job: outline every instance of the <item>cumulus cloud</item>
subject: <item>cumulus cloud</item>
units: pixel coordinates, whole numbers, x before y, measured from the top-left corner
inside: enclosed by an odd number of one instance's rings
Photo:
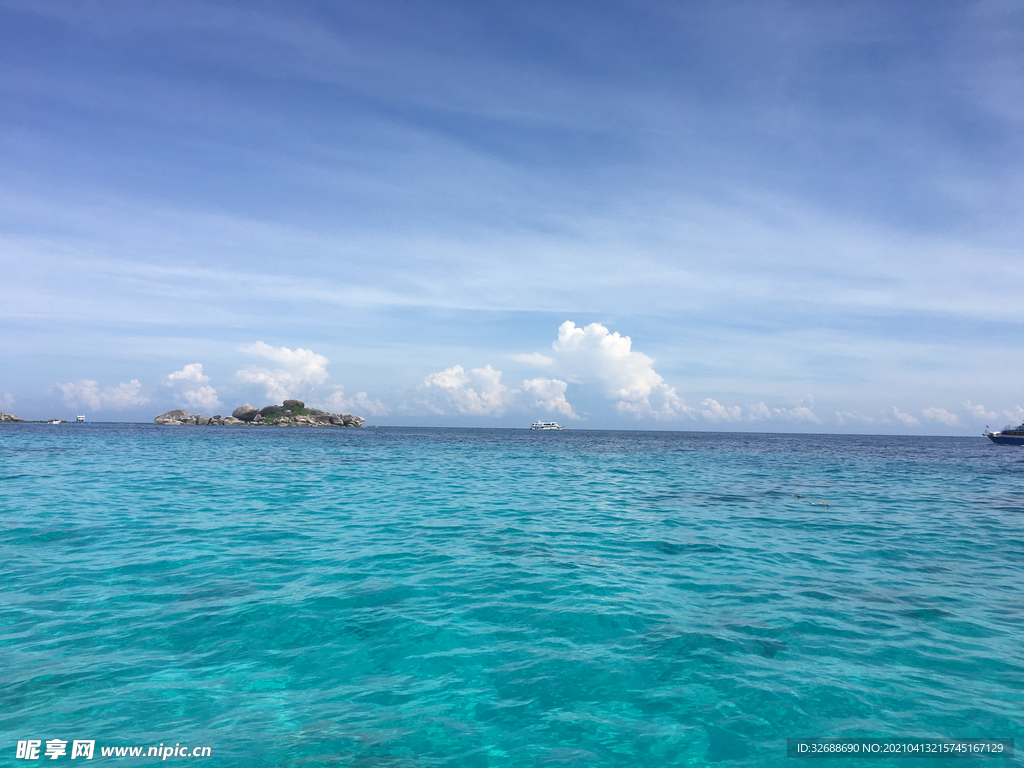
[[[191,409],[213,410],[222,405],[214,388],[208,385],[204,385],[194,390],[188,390],[183,393],[182,397]]]
[[[920,423],[918,419],[907,413],[901,412],[895,405],[892,409],[891,414],[902,423],[909,426],[916,425]]]
[[[811,422],[819,424],[822,422],[810,407],[799,405],[789,408],[779,407],[770,408],[762,402],[747,407],[747,418],[753,421],[777,418]]]
[[[748,407],[748,419],[753,420],[761,420],[770,419],[772,415],[771,410],[766,406],[764,402],[759,402]]]
[[[366,392],[359,392],[349,398],[345,398],[342,390],[337,390],[328,397],[325,403],[326,409],[335,412],[352,412],[358,415],[366,413],[376,416],[383,416],[390,414],[390,409],[379,400],[371,400]]]
[[[428,375],[424,381],[424,387],[440,392],[449,404],[461,414],[468,415],[501,415],[516,393],[501,383],[502,372],[494,369],[489,365],[466,372],[460,364],[450,368]]]
[[[1017,423],[1024,423],[1024,408],[1018,405],[1012,410],[1008,410],[1004,411],[1005,416]]]
[[[922,416],[927,419],[935,420],[947,425],[952,426],[958,425],[958,417],[945,409],[932,407],[922,410]]]
[[[968,399],[964,404],[964,408],[972,417],[983,420],[992,420],[998,417],[998,414],[994,412],[988,412],[982,404],[974,404]]]
[[[705,398],[699,407],[690,407],[654,368],[654,359],[633,347],[631,338],[611,330],[597,322],[579,327],[572,321],[565,321],[559,327],[549,355],[537,353],[511,355],[514,361],[533,366],[552,369],[559,376],[525,379],[521,390],[510,390],[500,383],[501,373],[489,367],[468,372],[458,365],[429,375],[424,382],[425,387],[443,394],[448,404],[462,414],[479,415],[499,415],[520,395],[520,404],[555,412],[574,419],[579,418],[567,398],[568,384],[596,384],[612,399],[618,412],[639,418],[652,417],[659,419],[702,418],[711,421],[737,422],[743,418],[741,406],[723,404],[712,398]],[[792,408],[770,408],[762,402],[750,407],[750,419],[782,418],[820,422],[812,410],[802,403]],[[435,411],[438,405],[431,403],[428,410]],[[421,406],[427,408],[427,401],[416,401]]]
[[[142,386],[138,380],[133,379],[126,383],[121,383],[117,386],[100,389],[98,383],[94,380],[86,380],[56,385],[63,393],[63,401],[66,405],[74,407],[84,405],[95,411],[122,409],[147,403],[150,399],[140,394]]]
[[[654,369],[654,360],[645,354],[632,349],[631,338],[610,330],[597,322],[578,328],[573,321],[566,321],[559,327],[558,336],[552,346],[560,367],[565,369],[576,380],[596,379],[601,382],[609,395],[617,400],[616,406],[619,411],[639,416],[652,415],[658,418],[673,418],[693,412],[677,394]]]
[[[534,378],[523,382],[524,391],[534,396],[533,406],[549,411],[555,411],[571,419],[579,418],[566,398],[567,383],[557,379]]]
[[[252,366],[238,371],[236,377],[246,383],[259,384],[265,387],[267,398],[276,402],[282,401],[291,397],[291,393],[307,386],[321,384],[330,376],[325,369],[330,360],[308,349],[297,348],[293,350],[285,347],[273,347],[259,340],[254,344],[242,348],[243,352],[261,356],[277,364],[276,368]]]
[[[595,322],[581,327],[568,320],[560,325],[549,355],[537,353],[511,355],[512,359],[523,364],[550,369],[549,376],[523,380],[522,390],[511,390],[500,384],[501,373],[488,367],[467,372],[459,365],[428,375],[423,386],[439,393],[461,414],[480,415],[499,415],[517,398],[520,405],[556,412],[570,418],[579,418],[567,398],[568,385],[598,385],[614,403],[617,412],[638,418],[651,417],[668,420],[685,417],[716,422],[740,422],[745,415],[741,406],[724,404],[711,397],[704,398],[698,407],[690,407],[654,368],[655,359],[632,347],[632,339]],[[813,410],[814,399],[807,395],[790,407],[770,407],[762,402],[747,407],[746,416],[751,421],[773,419],[822,423]],[[415,401],[423,408],[436,412],[438,400],[435,396],[434,402]]]
[[[557,340],[551,345],[565,363],[585,373],[592,373],[603,381],[615,397],[632,402],[637,402],[649,397],[653,390],[664,383],[664,379],[653,369],[654,360],[641,352],[632,350],[630,337],[610,332],[608,328],[598,323],[592,323],[579,329],[573,321],[566,321],[559,327]]]
[[[209,381],[209,377],[203,374],[203,367],[201,363],[186,364],[182,370],[173,372],[166,377],[164,383],[168,386],[172,386],[176,383],[181,382],[188,382],[200,384],[204,384]]]
[[[821,422],[815,413],[809,408],[805,406],[798,406],[788,409],[777,409],[782,413],[786,414],[790,418],[798,420],[803,420],[820,424]]]
[[[0,394],[0,408],[9,409],[13,408],[14,401],[14,397],[11,393],[4,393]]]
[[[700,413],[707,419],[713,421],[738,421],[741,417],[741,410],[740,406],[724,406],[712,398],[707,398],[701,402]]]
[[[200,385],[192,389],[181,392],[180,399],[192,409],[214,410],[222,404],[218,397],[216,389],[208,385],[209,377],[203,373],[203,367],[201,363],[186,364],[182,370],[172,372],[165,377],[163,384],[171,387],[184,384]]]
[[[871,416],[867,416],[854,411],[836,411],[835,413],[836,419],[839,425],[842,426],[850,422],[869,423],[873,423],[876,419]]]
[[[675,419],[684,416],[694,417],[696,409],[687,406],[682,398],[678,396],[675,388],[663,383],[654,389],[652,397],[642,399],[638,402],[630,402],[623,400],[616,402],[616,409],[621,413],[626,413],[639,417],[650,415],[658,419]]]

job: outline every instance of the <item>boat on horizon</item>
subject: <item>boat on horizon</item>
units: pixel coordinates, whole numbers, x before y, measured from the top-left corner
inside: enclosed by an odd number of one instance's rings
[[[530,428],[532,430],[561,430],[562,428],[560,425],[553,421],[549,422],[535,421]]]
[[[983,434],[990,439],[994,443],[1002,445],[1024,445],[1024,423],[1016,426],[1008,425],[999,431],[991,432],[987,426]]]

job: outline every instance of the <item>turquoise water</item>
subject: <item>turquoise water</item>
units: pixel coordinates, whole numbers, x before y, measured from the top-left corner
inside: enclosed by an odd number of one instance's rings
[[[787,765],[785,738],[820,736],[1013,737],[1024,736],[1024,450],[990,445],[984,439],[440,429],[290,430],[94,425],[6,425],[0,429],[0,581],[3,597],[0,645],[0,718],[3,764],[13,764],[17,739],[96,739],[97,761],[139,765],[156,759],[100,758],[100,745],[208,744],[212,759],[165,761],[240,766],[578,766]],[[844,760],[840,765],[887,765],[886,760]],[[910,765],[954,765],[963,761],[915,760]]]

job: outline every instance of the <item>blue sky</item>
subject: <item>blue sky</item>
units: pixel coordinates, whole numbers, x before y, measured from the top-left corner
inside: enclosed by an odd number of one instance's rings
[[[148,420],[174,406],[211,414],[288,395],[388,424],[518,425],[553,417],[574,427],[968,434],[1024,416],[1022,202],[1024,198],[1024,7],[1018,3],[558,2],[230,3],[0,2],[0,262],[4,277],[0,316],[0,409],[30,419],[86,413],[92,420]]]

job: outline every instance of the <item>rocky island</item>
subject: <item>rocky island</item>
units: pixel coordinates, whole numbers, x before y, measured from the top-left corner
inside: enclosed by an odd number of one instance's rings
[[[0,412],[0,423],[11,422],[22,422],[24,421],[17,416],[12,414],[8,414]]]
[[[182,409],[171,410],[156,417],[154,423],[160,425],[237,426],[345,427],[364,427],[365,419],[348,413],[334,414],[314,408],[307,408],[302,400],[284,400],[283,405],[270,405],[260,409],[248,404],[236,408],[230,416],[215,415],[211,417],[191,413]]]

